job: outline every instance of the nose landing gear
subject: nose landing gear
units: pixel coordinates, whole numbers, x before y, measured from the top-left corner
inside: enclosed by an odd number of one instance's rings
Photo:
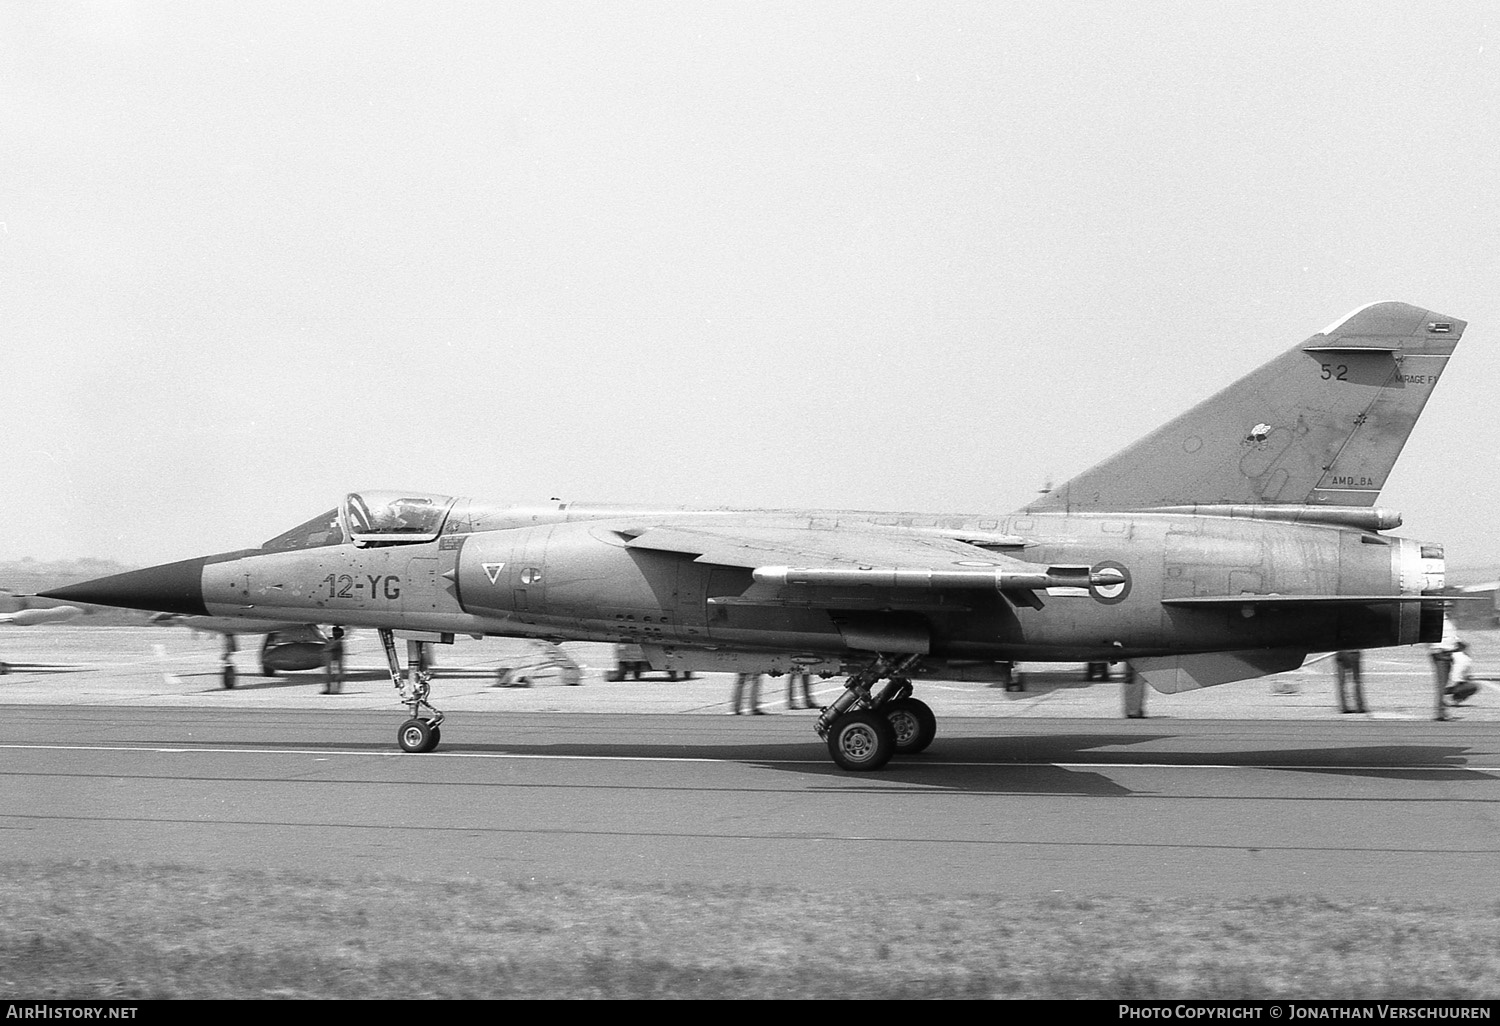
[[[404,676],[396,649],[393,631],[381,628],[378,632],[385,651],[393,683],[399,694],[401,702],[409,707],[410,717],[400,725],[397,736],[398,744],[403,751],[416,753],[433,751],[441,740],[440,725],[445,715],[427,702],[430,691],[430,674],[426,668],[423,642],[408,639],[408,665]],[[422,717],[421,712],[424,708],[430,711],[430,716]]]

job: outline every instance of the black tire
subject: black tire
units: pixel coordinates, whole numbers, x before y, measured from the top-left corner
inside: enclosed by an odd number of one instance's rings
[[[435,750],[439,745],[441,738],[441,730],[440,726],[430,726],[430,739],[427,746],[424,750],[429,752]]]
[[[417,753],[429,751],[432,743],[433,730],[427,721],[414,718],[404,721],[398,730],[398,744],[404,752]]]
[[[830,754],[837,765],[846,770],[859,772],[878,770],[888,762],[896,750],[896,734],[886,714],[869,711],[859,711],[842,716],[834,722],[827,739]]]
[[[236,673],[233,667],[227,667],[223,670],[222,677],[222,687],[227,690],[236,688]]]
[[[264,676],[273,678],[277,676],[277,671],[262,662],[262,675]]]
[[[933,741],[937,728],[935,715],[929,706],[918,699],[907,697],[887,703],[882,709],[891,723],[895,735],[896,753],[903,755],[915,754],[925,750]]]

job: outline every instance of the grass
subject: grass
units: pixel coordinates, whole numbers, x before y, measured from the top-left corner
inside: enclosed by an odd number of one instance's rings
[[[195,867],[78,863],[0,862],[0,999],[77,998],[822,998],[1379,999],[1494,998],[1500,988],[1500,903],[1450,904],[1295,897],[1241,900],[890,895],[744,887],[595,885],[272,874],[227,875]]]

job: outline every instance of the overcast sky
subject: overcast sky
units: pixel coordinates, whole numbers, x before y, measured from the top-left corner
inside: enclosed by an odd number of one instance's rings
[[[9,510],[0,558],[102,556],[140,565],[257,544],[362,488],[398,487],[472,496],[1005,513],[1073,475],[1361,304],[1394,298],[1470,321],[1470,328],[1380,500],[1406,514],[1405,535],[1447,543],[1450,567],[1500,567],[1500,415],[1500,6],[1474,3],[776,3],[129,3],[0,4],[0,478]]]

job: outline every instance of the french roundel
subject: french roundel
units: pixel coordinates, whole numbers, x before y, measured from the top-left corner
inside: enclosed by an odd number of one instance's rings
[[[1091,578],[1105,578],[1104,583],[1096,583],[1091,579],[1089,590],[1095,600],[1105,604],[1114,604],[1123,601],[1131,592],[1131,576],[1129,570],[1121,563],[1107,559],[1096,564],[1090,570]]]

